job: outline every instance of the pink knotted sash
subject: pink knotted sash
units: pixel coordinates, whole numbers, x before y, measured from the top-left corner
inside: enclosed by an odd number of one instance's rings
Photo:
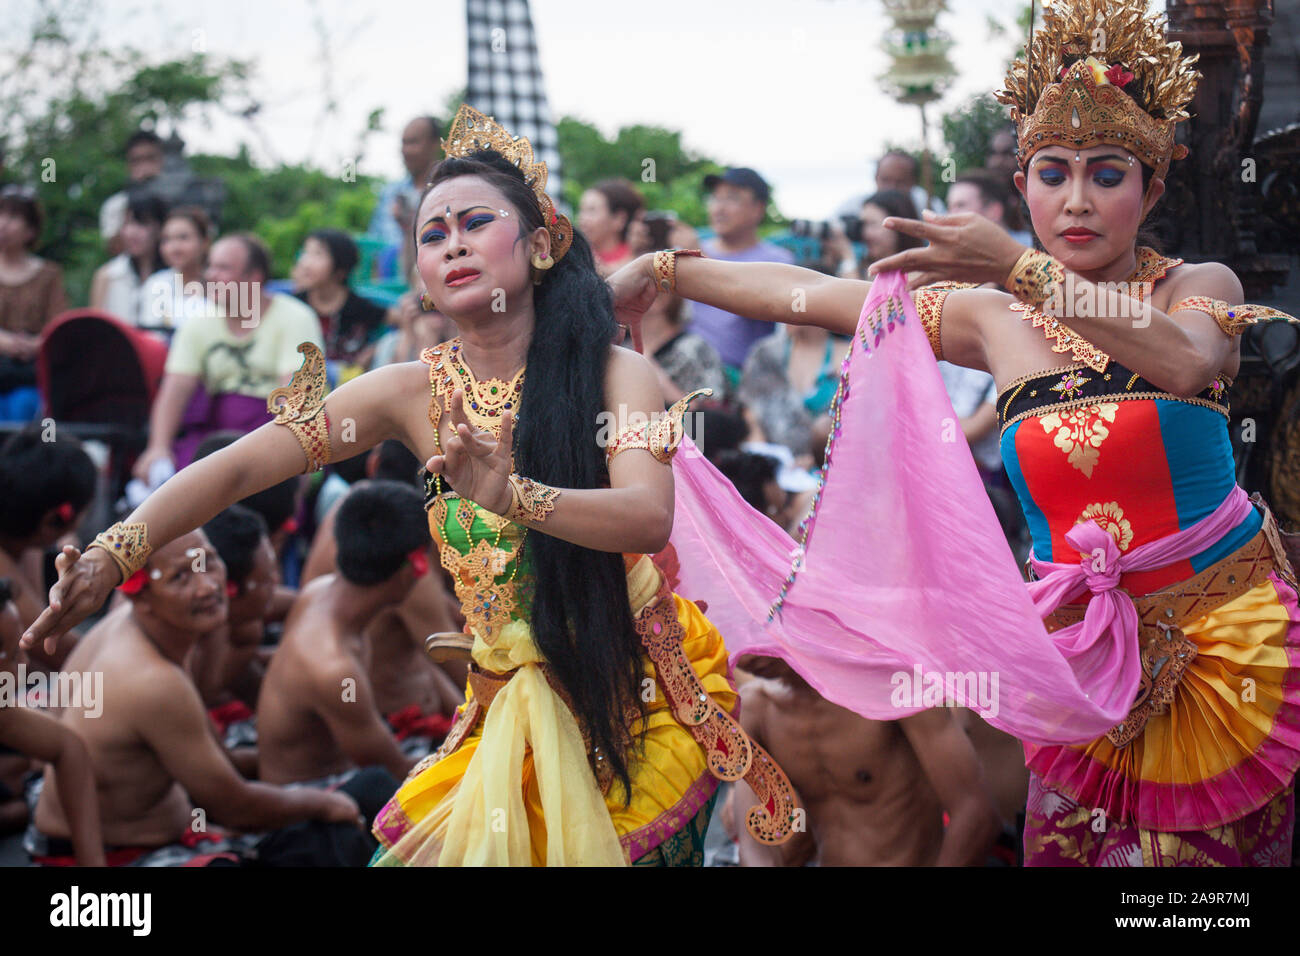
[[[1041,579],[1027,584],[1037,612],[1044,617],[1088,591],[1093,595],[1087,606],[1083,620],[1050,633],[1052,639],[1084,683],[1112,691],[1104,704],[1132,702],[1132,697],[1122,698],[1120,692],[1140,681],[1141,669],[1138,639],[1139,617],[1131,595],[1117,586],[1123,574],[1161,568],[1203,552],[1242,523],[1253,509],[1248,494],[1237,485],[1213,513],[1183,530],[1120,554],[1114,537],[1092,520],[1075,525],[1065,536],[1066,541],[1081,554],[1079,563],[1032,562]]]

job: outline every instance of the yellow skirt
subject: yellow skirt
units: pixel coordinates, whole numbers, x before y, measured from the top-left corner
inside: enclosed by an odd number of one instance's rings
[[[374,865],[484,864],[489,863],[548,865],[633,863],[685,827],[714,796],[718,783],[708,769],[704,750],[676,719],[650,660],[642,655],[647,717],[642,749],[628,752],[632,799],[625,804],[623,788],[615,781],[598,809],[584,802],[592,791],[601,797],[585,753],[568,752],[554,784],[539,782],[532,748],[550,745],[549,712],[538,716],[535,706],[525,718],[519,716],[545,694],[545,679],[535,667],[521,667],[507,686],[520,699],[518,709],[497,714],[505,690],[454,751],[427,766],[417,766],[376,820],[374,831],[382,846]],[[499,766],[479,769],[482,775],[509,775],[509,789],[518,783],[526,829],[508,806],[492,806],[492,798],[478,801],[479,811],[456,819],[453,810],[485,735],[494,731],[494,717],[528,721],[529,741],[519,754],[506,755]],[[705,690],[724,711],[736,716],[739,702],[721,635],[693,603],[674,594],[677,617],[684,631],[682,649]],[[611,859],[608,829],[611,824],[622,858]],[[566,846],[556,847],[548,833],[561,835]],[[455,848],[453,861],[444,860],[444,849]],[[573,720],[566,708],[554,721]],[[583,786],[566,789],[581,773]],[[562,826],[551,818],[562,814]],[[492,835],[473,832],[486,828]]]

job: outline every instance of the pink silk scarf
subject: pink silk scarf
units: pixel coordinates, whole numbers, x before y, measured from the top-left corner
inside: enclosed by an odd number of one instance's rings
[[[674,461],[676,509],[672,542],[681,565],[680,595],[708,603],[708,616],[724,635],[733,663],[744,654],[784,659],[824,697],[869,719],[894,720],[937,705],[969,706],[992,725],[1021,739],[1040,744],[1084,743],[1100,736],[1126,717],[1138,689],[1136,637],[1101,641],[1084,656],[1063,651],[1045,630],[998,524],[901,274],[879,275],[862,310],[832,412],[834,423],[815,507],[801,528],[802,545],[746,503],[687,438]]]

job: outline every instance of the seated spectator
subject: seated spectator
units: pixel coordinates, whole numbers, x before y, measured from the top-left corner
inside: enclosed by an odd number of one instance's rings
[[[457,335],[454,323],[436,310],[423,308],[420,295],[414,291],[404,294],[389,311],[387,318],[389,328],[375,344],[370,367],[376,368],[395,363],[416,361],[424,348],[433,347]]]
[[[163,224],[160,243],[160,254],[165,267],[148,278],[143,291],[144,307],[148,320],[143,325],[173,330],[195,317],[213,315],[213,308],[204,295],[202,283],[213,230],[206,212],[197,206],[181,206],[169,212]]]
[[[898,252],[923,245],[922,240],[901,232],[885,228],[882,224],[887,217],[898,217],[916,219],[918,214],[915,206],[906,194],[895,190],[885,190],[874,194],[866,199],[861,208],[860,217],[862,221],[863,237],[866,247],[866,258],[862,265],[862,276],[870,264]]]
[[[394,482],[374,482],[353,490],[340,507],[334,532],[338,543],[338,573],[316,578],[302,589],[265,677],[258,702],[259,748],[259,778],[274,783],[315,781],[367,767],[385,768],[393,779],[393,790],[415,762],[402,752],[377,707],[367,671],[365,628],[377,613],[403,602],[419,579],[429,573],[431,540],[419,491]]]
[[[237,699],[251,708],[255,706],[266,664],[261,655],[266,626],[280,582],[275,552],[268,537],[266,523],[260,514],[244,506],[232,505],[204,525],[204,531],[227,569],[228,612],[226,624],[203,635],[189,661],[190,669],[206,707],[213,708]]]
[[[829,413],[838,385],[841,365],[848,352],[848,342],[831,336],[826,330],[815,326],[782,325],[754,348],[745,364],[739,395],[767,441],[786,446],[798,460],[805,459],[810,465],[816,444],[824,443],[830,427]]]
[[[59,801],[70,809],[68,830],[77,862],[83,866],[105,866],[93,767],[86,746],[76,734],[47,714],[22,706],[0,706],[0,752],[17,753],[43,762],[53,767],[61,786]],[[17,679],[17,663],[20,658],[19,639],[24,628],[9,593],[9,581],[0,577],[0,672]],[[28,809],[22,795],[0,782],[0,832],[18,832],[28,824]]]
[[[634,257],[628,242],[630,226],[643,208],[644,202],[640,194],[628,180],[615,178],[603,180],[584,192],[580,200],[577,225],[590,244],[595,258],[598,271],[603,275],[609,275]]]
[[[660,294],[641,318],[641,331],[645,355],[650,359],[658,374],[665,404],[671,405],[685,394],[700,388],[713,388],[712,398],[719,401],[726,400],[729,383],[720,357],[716,349],[701,337],[683,327],[683,320],[687,312],[685,300],[671,294]]]
[[[716,235],[701,244],[708,257],[736,261],[760,261],[793,263],[793,256],[783,248],[759,239],[758,228],[765,216],[771,188],[754,170],[746,168],[728,168],[723,175],[707,175],[702,183],[708,192],[708,216]],[[694,302],[690,330],[714,346],[736,381],[752,346],[772,331],[769,323],[732,314],[714,307]]]
[[[781,488],[778,479],[779,462],[775,458],[760,454],[737,450],[725,450],[718,455],[715,466],[734,486],[746,503],[784,528],[791,522],[789,510],[791,495]]]
[[[265,830],[311,820],[330,825],[300,836],[318,865],[363,865],[375,843],[357,828],[360,818],[357,802],[346,793],[305,788],[285,788],[244,780],[220,745],[183,663],[201,635],[226,623],[225,569],[201,530],[195,530],[151,553],[145,567],[123,586],[130,599],[107,614],[85,637],[66,662],[68,671],[102,674],[101,713],[65,708],[59,721],[85,741],[95,770],[103,838],[111,861],[138,863],[170,845],[189,843],[213,825],[249,830]],[[64,856],[71,828],[57,769],[49,767],[25,844],[37,863]],[[201,570],[195,570],[199,553],[207,554]]]
[[[1009,181],[1005,182],[990,170],[975,169],[958,174],[948,192],[948,213],[973,212],[997,224],[1023,245],[1033,246],[1033,236],[1022,227],[1017,194]]]
[[[292,296],[270,294],[264,285],[271,276],[270,256],[262,241],[249,234],[236,234],[217,241],[212,247],[206,274],[208,296],[214,299],[223,316],[209,316],[183,325],[171,342],[164,375],[150,415],[149,444],[134,466],[134,476],[148,483],[154,462],[171,460],[178,469],[188,464],[203,437],[215,430],[228,429],[247,432],[270,420],[265,403],[272,390],[287,384],[304,359],[298,344],[310,341],[323,350],[324,345],[319,322],[311,309]]]
[[[414,263],[413,228],[421,191],[429,179],[440,152],[441,129],[436,119],[423,115],[408,122],[401,136],[401,155],[406,174],[403,178],[388,183],[381,190],[367,233],[372,238],[380,239],[388,246],[400,251],[398,274],[406,275]]]
[[[306,486],[311,480],[304,476],[295,476],[247,497],[237,503],[257,513],[265,523],[270,541],[278,563],[282,570],[283,580],[296,582],[299,563],[298,546],[302,544],[303,535],[297,517],[302,509]],[[199,460],[231,444],[243,436],[239,431],[223,430],[208,435],[195,451],[194,460]],[[287,615],[297,597],[296,587],[282,583],[278,587],[267,619],[281,622]]]
[[[662,210],[649,212],[642,210],[635,215],[628,232],[628,244],[633,257],[662,249],[689,249],[700,248],[700,241],[697,231],[687,223],[676,218],[675,212]]]
[[[163,223],[167,216],[167,208],[163,200],[152,194],[135,194],[128,199],[125,221],[120,232],[123,252],[96,270],[92,279],[89,307],[106,311],[123,321],[133,325],[149,325],[152,321],[148,301],[143,291],[146,280],[164,266],[158,248]]]
[[[347,283],[359,260],[358,247],[346,233],[333,229],[320,229],[308,235],[291,274],[295,287],[295,296],[314,310],[321,324],[327,358],[353,368],[352,375],[359,374],[369,362],[372,343],[383,333],[385,309],[349,290]],[[344,374],[339,383],[352,376]]]
[[[1007,122],[991,136],[989,151],[985,161],[985,168],[994,174],[997,179],[1007,186],[1011,185],[1015,174],[1020,168],[1017,152],[1017,138],[1015,126]]]
[[[97,474],[93,461],[75,438],[65,435],[56,441],[44,441],[42,429],[33,425],[7,437],[0,446],[0,545],[0,577],[10,579],[10,592],[23,628],[30,626],[45,608],[47,591],[43,581],[30,575],[27,569],[43,567],[43,554],[60,539],[74,531],[94,498]],[[34,665],[57,670],[77,640],[71,631],[60,640],[58,650],[51,657],[38,645],[26,652]]]
[[[39,348],[40,334],[48,322],[67,308],[61,270],[56,264],[32,254],[44,225],[44,213],[33,189],[10,185],[0,190],[0,421],[28,421],[36,415],[40,406],[40,396],[36,386],[35,359]]]
[[[163,141],[153,130],[139,130],[127,140],[124,150],[128,179],[128,189],[113,194],[102,204],[99,215],[100,233],[111,257],[122,252],[122,241],[120,233],[125,222],[129,195],[131,190],[137,190],[162,174],[165,158]]]
[[[433,742],[445,735],[452,712],[463,703],[467,667],[464,661],[433,662],[424,649],[429,634],[460,631],[463,625],[459,604],[445,574],[436,572],[420,578],[402,603],[379,612],[365,629],[365,638],[371,653],[369,673],[377,706],[408,753],[414,736],[422,736]],[[374,448],[366,457],[366,478],[351,487],[358,489],[374,481],[393,481],[416,487],[420,462],[400,442],[389,440]],[[338,572],[338,541],[334,529],[341,500],[335,502],[322,518],[303,572],[304,585],[318,576]]]

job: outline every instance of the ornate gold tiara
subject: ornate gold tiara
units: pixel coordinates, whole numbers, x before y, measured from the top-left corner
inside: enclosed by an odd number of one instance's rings
[[[442,145],[445,156],[463,158],[478,150],[490,150],[498,153],[518,168],[537,197],[546,226],[551,236],[551,257],[558,262],[572,245],[573,228],[568,218],[557,212],[551,199],[545,190],[548,174],[546,162],[534,159],[532,146],[527,138],[514,136],[491,118],[466,104],[462,104]]]
[[[1200,55],[1182,56],[1182,43],[1167,40],[1165,15],[1147,15],[1148,0],[1072,0],[1063,8],[1044,0],[1044,24],[1034,32],[1027,56],[1015,60],[996,99],[1011,106],[1011,117],[1017,126],[1019,153],[1022,164],[1042,146],[1059,145],[1077,149],[1108,143],[1128,148],[1163,179],[1172,159],[1186,156],[1186,147],[1174,144],[1174,126],[1189,117],[1184,108],[1192,99],[1201,76],[1193,67]],[[1146,104],[1145,110],[1134,100],[1135,95]]]

